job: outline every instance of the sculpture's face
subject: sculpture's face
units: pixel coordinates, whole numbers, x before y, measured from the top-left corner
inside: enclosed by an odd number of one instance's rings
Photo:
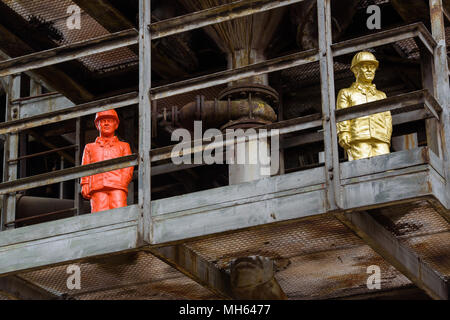
[[[115,130],[117,130],[118,126],[118,124],[115,118],[111,117],[104,117],[106,118],[101,118],[98,122],[98,128],[102,136],[110,136],[114,135]]]
[[[356,67],[356,72],[357,80],[364,82],[371,82],[375,79],[376,66],[374,63],[368,62],[363,62]]]

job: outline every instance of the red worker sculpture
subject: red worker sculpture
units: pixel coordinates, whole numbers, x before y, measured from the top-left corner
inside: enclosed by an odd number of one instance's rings
[[[81,192],[84,198],[90,199],[91,207],[91,212],[96,212],[126,206],[127,200],[128,186],[132,179],[134,167],[130,167],[98,174],[81,178]],[[82,162],[83,165],[124,156],[132,154],[128,143],[119,141],[114,134],[119,125],[119,119],[116,110],[110,110],[97,112],[94,122],[100,134],[96,139],[94,143],[90,143],[85,146]]]

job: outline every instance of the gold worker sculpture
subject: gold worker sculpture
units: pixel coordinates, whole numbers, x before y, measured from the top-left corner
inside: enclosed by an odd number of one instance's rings
[[[349,160],[356,160],[389,153],[392,131],[392,119],[390,111],[384,112],[345,121],[337,123],[337,132],[339,140],[339,145],[345,149],[348,155]],[[375,84],[372,84],[379,63],[372,53],[363,51],[356,54],[352,60],[351,69],[355,76],[356,80],[350,88],[346,88],[339,91],[337,99],[337,109],[341,109],[378,100],[385,99],[386,95],[384,92],[377,90]]]

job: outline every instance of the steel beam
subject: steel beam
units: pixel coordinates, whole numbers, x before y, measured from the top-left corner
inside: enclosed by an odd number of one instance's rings
[[[150,244],[152,240],[151,196],[151,161],[150,157],[151,143],[151,103],[150,99],[151,77],[151,36],[148,27],[151,22],[151,0],[139,0],[139,168],[138,191],[138,202],[140,213],[140,232],[141,240]]]
[[[60,63],[103,52],[135,44],[138,42],[138,35],[136,29],[131,29],[95,38],[66,45],[34,53],[0,62],[0,77],[25,71],[29,71],[35,69]]]
[[[443,147],[443,157],[446,174],[447,186],[446,192],[447,196],[447,209],[450,209],[450,104],[449,91],[450,91],[448,74],[449,74],[448,60],[446,44],[445,23],[443,13],[444,8],[442,0],[429,0],[431,20],[431,26],[433,37],[438,44],[434,51],[434,68],[433,73],[435,77],[436,89],[436,97],[443,107],[443,114],[441,123],[443,131],[442,133]]]
[[[133,153],[133,155],[126,156],[112,159],[81,166],[73,167],[61,170],[45,173],[24,178],[6,182],[0,184],[0,195],[38,187],[70,180],[105,172],[124,168],[137,165],[138,164],[137,155]],[[9,221],[15,220],[14,217],[9,217]]]
[[[309,63],[318,61],[317,50],[312,49],[312,50],[305,51],[288,55],[243,67],[233,69],[219,72],[199,77],[178,82],[150,89],[151,91],[152,99],[160,99],[188,92],[210,87],[215,86],[242,79],[263,74],[281,70]]]
[[[164,262],[168,264],[220,297],[226,299],[231,299],[233,296],[231,290],[231,284],[230,275],[224,271],[219,269],[212,263],[204,259],[191,249],[184,245],[174,245],[176,246],[171,246],[156,248],[145,248],[145,250],[150,252]]]
[[[340,42],[332,45],[333,56],[335,57],[356,52],[370,48],[384,45],[411,38],[419,38],[431,54],[432,54],[437,44],[422,22],[378,32],[372,34]]]
[[[0,124],[0,134],[12,133],[40,126],[76,118],[88,115],[98,112],[115,108],[118,108],[139,103],[138,102],[138,94],[134,92],[129,93],[103,99],[94,101],[55,111],[41,114],[22,119],[8,121]]]
[[[352,213],[336,214],[336,217],[353,231],[360,237],[373,249],[398,270],[404,274],[420,288],[429,294],[432,298],[448,300],[450,289],[448,281],[444,276],[440,274],[435,270],[418,255],[410,249],[394,236],[380,224],[367,212],[350,212]]]
[[[7,277],[0,277],[0,292],[4,292],[13,297],[20,300],[59,300],[63,298],[61,296],[55,295],[44,289],[26,280],[19,276],[11,276]]]
[[[138,219],[139,213],[137,204],[120,208],[48,222],[0,232],[0,276],[15,274],[21,272],[38,269],[47,266],[75,261],[90,257],[134,250],[138,248]]]
[[[319,114],[315,114],[313,115],[307,116],[283,121],[264,126],[257,127],[256,130],[267,130],[267,138],[271,137],[276,134],[281,135],[294,132],[322,126],[322,121]],[[209,139],[197,141],[198,140],[192,140],[178,145],[187,148],[183,150],[183,155],[201,153],[207,150],[211,150],[220,147],[224,148],[235,143],[235,137],[228,138],[226,134],[214,137],[214,142],[211,143]],[[170,159],[172,156],[173,145],[165,147],[151,150],[151,162]],[[258,133],[254,134],[250,134],[245,136],[247,140],[256,140],[258,137]],[[272,131],[272,129],[276,129],[279,131]]]
[[[36,95],[15,100],[11,101],[13,105],[17,105],[19,108],[19,119],[25,118],[55,111],[62,109],[74,107],[72,106],[76,105],[64,96],[58,93],[54,92],[50,93]],[[31,83],[36,83],[33,79]]]
[[[204,27],[210,25],[216,24],[247,16],[285,6],[301,2],[304,0],[281,0],[277,1],[269,0],[241,0],[210,8],[185,15],[164,20],[160,22],[156,22],[150,25],[151,35],[152,39],[156,39]]]
[[[9,133],[6,137],[4,146],[3,169],[3,179],[4,183],[9,183],[6,181],[13,181],[17,179],[18,163],[16,162],[9,162],[9,159],[14,159],[18,158],[19,152],[19,133]],[[5,121],[10,121],[18,118],[19,114],[18,108],[12,105],[11,101],[20,97],[21,81],[21,74],[18,75],[10,76],[8,83],[6,107],[5,117]],[[5,223],[9,221],[15,220],[16,208],[16,194],[11,192],[11,194],[7,194],[3,198],[2,215],[0,221],[1,222],[0,229],[11,228],[14,226],[5,227]]]
[[[333,55],[331,50],[332,34],[331,0],[317,0],[318,25],[320,66],[321,92],[324,136],[325,156],[325,167],[324,167],[327,186],[327,204],[328,210],[334,210],[342,207],[340,196],[340,179],[339,158],[337,140],[335,108],[335,98],[334,75]]]
[[[423,108],[430,118],[433,117],[438,120],[439,120],[441,116],[442,108],[432,95],[426,90],[421,90],[391,97],[385,99],[363,104],[344,109],[336,110],[335,113],[337,122],[353,119],[381,112],[399,110],[410,107]]]

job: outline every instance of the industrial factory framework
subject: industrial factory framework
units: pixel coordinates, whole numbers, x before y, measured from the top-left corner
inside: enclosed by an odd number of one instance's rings
[[[171,9],[157,1],[143,0],[130,1],[129,8],[120,7],[119,0],[0,1],[0,6],[0,48],[1,106],[5,121],[0,123],[4,150],[0,244],[0,299],[195,299],[264,298],[315,299],[418,298],[449,299],[450,255],[450,139],[449,76],[447,52],[450,0],[388,1],[344,1],[349,8],[339,10],[342,0],[263,0],[219,1],[217,6],[198,7],[185,0]],[[279,129],[281,166],[277,175],[231,183],[227,165],[174,164],[171,160],[170,132],[183,124],[183,105],[192,110],[190,121],[205,119],[207,105],[219,110],[220,104],[230,107],[237,95],[248,99],[252,119],[252,98],[263,97],[278,114],[277,121],[258,123],[258,129]],[[390,154],[348,162],[337,140],[336,123],[389,110],[393,114],[394,136]],[[127,207],[89,214],[78,183],[81,177],[136,165]],[[348,67],[353,55],[362,50],[372,51],[380,61],[377,86],[388,95],[387,99],[336,111],[336,91],[352,83]],[[132,146],[133,155],[81,166],[83,146],[94,139],[93,114],[115,107],[121,119],[119,135]],[[216,25],[237,27],[240,21],[262,22],[257,38],[272,54],[249,53],[248,62],[236,63],[237,51],[227,62],[225,38],[236,42],[236,34],[210,37]],[[243,290],[233,275],[233,262],[250,257],[249,272],[262,272],[263,283],[257,283],[259,293],[270,280],[279,287],[278,295],[257,296],[250,290]],[[81,38],[68,39],[69,31],[61,32],[67,20],[44,17],[72,5],[82,9],[81,29],[90,27]],[[382,7],[382,29],[367,29],[367,6]],[[68,288],[69,265],[81,268],[81,288]],[[367,284],[373,268],[380,270],[381,282],[376,289]],[[188,154],[202,153],[209,140],[193,142]],[[300,10],[296,36],[287,17]],[[247,83],[246,79],[265,78],[264,86]],[[407,18],[418,11],[407,9],[417,6],[422,17]],[[223,134],[224,146],[234,142]],[[233,119],[225,118],[217,127]]]

